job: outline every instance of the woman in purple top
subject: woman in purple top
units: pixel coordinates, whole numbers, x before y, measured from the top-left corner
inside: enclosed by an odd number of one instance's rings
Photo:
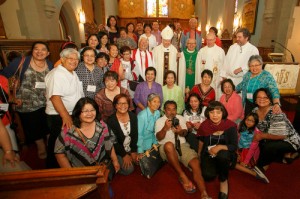
[[[160,95],[160,100],[163,101],[162,86],[159,84],[155,82],[156,74],[156,69],[153,67],[148,67],[145,72],[146,81],[144,82],[139,83],[139,84],[136,88],[136,90],[134,96],[134,101],[137,107],[136,111],[137,115],[141,110],[144,110],[147,106],[147,96],[152,93],[156,93]]]

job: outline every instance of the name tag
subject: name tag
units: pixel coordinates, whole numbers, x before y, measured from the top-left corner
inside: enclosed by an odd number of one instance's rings
[[[0,104],[0,110],[2,110],[6,112],[8,111],[9,105],[8,103],[3,103],[5,104]]]
[[[247,99],[253,99],[253,93],[247,93]]]
[[[96,92],[96,86],[94,85],[88,85],[87,87],[87,91],[92,92]]]
[[[45,82],[35,82],[35,88],[41,89],[45,89],[46,87],[46,86]]]

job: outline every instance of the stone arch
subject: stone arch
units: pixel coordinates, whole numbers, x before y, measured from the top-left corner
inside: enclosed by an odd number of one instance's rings
[[[67,1],[65,1],[62,5],[60,11],[60,16],[63,16],[64,20],[65,21],[60,23],[62,24],[60,25],[65,26],[60,28],[60,30],[61,32],[63,28],[69,36],[70,35],[72,39],[77,45],[80,49],[81,40],[80,39],[80,32],[77,19],[76,14],[70,3]],[[65,39],[64,37],[63,39]]]

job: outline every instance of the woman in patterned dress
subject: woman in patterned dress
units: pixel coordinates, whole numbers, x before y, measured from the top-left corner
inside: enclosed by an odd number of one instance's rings
[[[97,104],[94,100],[87,97],[83,97],[76,104],[73,111],[72,116],[73,121],[74,125],[70,129],[64,128],[61,133],[56,140],[54,152],[60,167],[65,168],[75,167],[94,166],[107,159],[111,159],[113,164],[110,164],[110,170],[113,169],[117,173],[120,167],[113,145],[115,142],[115,137],[113,133],[101,119],[100,121],[100,115]]]
[[[32,45],[32,53],[30,56],[26,56],[20,72],[20,77],[21,83],[20,88],[16,94],[16,98],[12,100],[16,105],[16,109],[20,117],[23,128],[25,135],[27,145],[33,142],[37,145],[38,155],[39,159],[45,159],[47,155],[44,140],[45,137],[49,132],[46,121],[47,121],[45,111],[46,103],[45,90],[46,90],[44,78],[53,67],[53,64],[47,58],[50,53],[48,45],[44,42],[38,41]],[[2,71],[2,74],[8,78],[13,76],[16,72],[21,61],[21,58],[16,58],[11,64]]]

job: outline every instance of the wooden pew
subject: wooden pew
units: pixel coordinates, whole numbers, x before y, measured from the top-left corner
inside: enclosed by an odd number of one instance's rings
[[[5,173],[0,173],[0,199],[7,199],[16,198],[21,199],[33,198],[46,199],[53,199],[92,198],[109,199],[108,182],[108,176],[109,170],[103,165],[98,166],[75,168],[64,168],[54,169],[36,170]]]

